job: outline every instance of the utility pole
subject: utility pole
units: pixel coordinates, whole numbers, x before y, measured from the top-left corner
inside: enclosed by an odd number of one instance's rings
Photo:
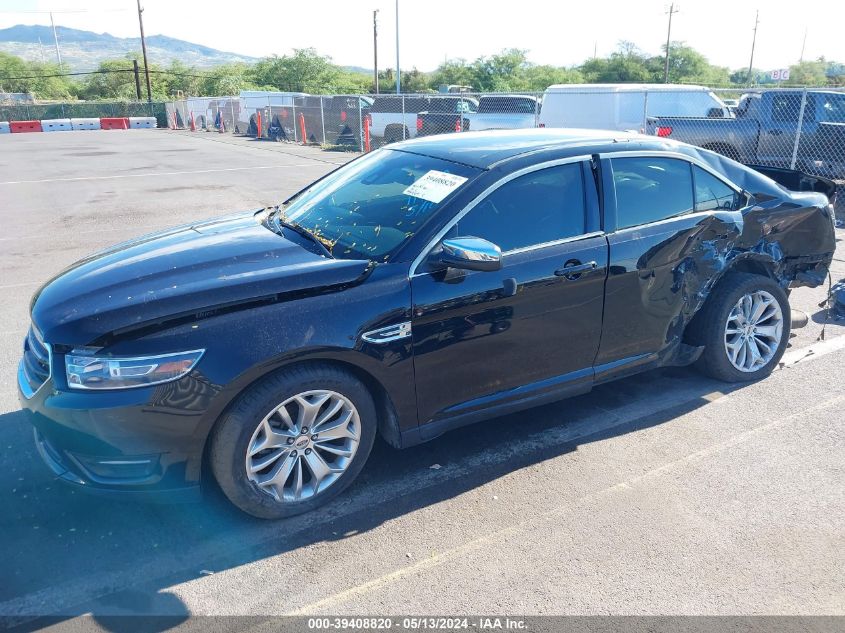
[[[396,35],[396,93],[401,94],[401,80],[399,44],[399,0],[395,0]]]
[[[759,23],[759,10],[757,10],[755,18],[755,25],[753,31],[753,35],[750,60],[747,78],[747,83],[751,86],[751,79],[753,64],[754,55],[756,43],[756,36]]]
[[[664,71],[664,83],[668,83],[669,67],[670,44],[672,20],[673,14],[677,13],[680,10],[675,8],[675,4],[673,2],[670,6],[668,13],[668,24],[665,56]]]
[[[139,71],[139,67],[137,59],[133,59],[133,68],[134,76],[136,91],[136,97],[138,101],[141,101],[141,89]]]
[[[141,41],[146,83],[148,103],[152,103],[151,92],[151,85],[149,69],[146,49],[142,14],[143,10],[140,4],[140,0],[137,0],[138,13],[140,30]]]
[[[377,14],[379,10],[377,9],[373,11],[373,30],[374,52],[374,83],[375,93],[379,94],[378,60],[377,22]]]
[[[58,40],[57,33],[53,17],[53,13],[50,12],[51,25],[53,33],[56,53],[57,61],[58,64],[61,68],[62,62]]]
[[[805,26],[805,31],[802,44],[801,53],[799,59],[799,63],[802,63],[805,50],[807,35],[808,30]]]

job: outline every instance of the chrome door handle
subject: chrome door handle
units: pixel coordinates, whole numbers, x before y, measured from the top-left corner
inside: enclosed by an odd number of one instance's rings
[[[597,261],[592,261],[582,264],[576,260],[572,262],[568,262],[562,269],[555,270],[555,276],[562,276],[568,279],[577,279],[580,274],[594,270],[597,268]]]

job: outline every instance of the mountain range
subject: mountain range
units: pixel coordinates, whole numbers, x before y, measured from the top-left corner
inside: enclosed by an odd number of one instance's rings
[[[62,61],[73,71],[82,72],[96,69],[100,62],[107,59],[122,58],[128,53],[141,52],[140,38],[123,38],[104,33],[100,33],[57,26],[56,29]],[[189,66],[203,68],[230,62],[256,62],[256,58],[220,50],[163,35],[146,36],[147,53],[150,63],[167,65],[176,58]],[[39,25],[18,25],[0,30],[0,51],[10,53],[30,61],[56,61],[56,55],[52,27]]]

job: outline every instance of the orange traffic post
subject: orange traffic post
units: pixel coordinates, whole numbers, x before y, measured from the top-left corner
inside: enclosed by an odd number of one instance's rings
[[[455,132],[461,132],[462,130],[461,120],[460,118],[456,120],[455,127]]]
[[[302,140],[303,145],[307,144],[307,139],[305,123],[304,114],[300,113],[299,117],[299,121]]]
[[[370,116],[368,115],[364,117],[364,146],[365,152],[369,153],[371,150],[371,141],[370,120]]]
[[[191,111],[190,114],[190,131],[195,132],[196,130],[195,120],[193,111]]]
[[[257,139],[261,139],[262,135],[262,122],[261,115],[260,111],[256,112],[257,132],[256,137]]]

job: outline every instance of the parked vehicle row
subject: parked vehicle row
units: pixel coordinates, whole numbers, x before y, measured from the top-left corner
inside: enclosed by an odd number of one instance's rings
[[[246,133],[258,134],[258,112],[262,113],[262,135],[272,139],[317,142],[363,148],[366,127],[373,147],[422,136],[456,132],[543,127],[581,128],[640,132],[677,139],[721,153],[744,164],[799,168],[805,171],[838,179],[845,178],[845,93],[829,90],[810,90],[802,108],[803,90],[780,90],[746,94],[729,106],[710,89],[703,86],[661,84],[561,84],[548,87],[541,98],[520,94],[473,95],[465,93],[447,93],[432,95],[378,95],[374,98],[354,95],[319,97],[291,93],[269,99],[269,105],[252,113]]]

